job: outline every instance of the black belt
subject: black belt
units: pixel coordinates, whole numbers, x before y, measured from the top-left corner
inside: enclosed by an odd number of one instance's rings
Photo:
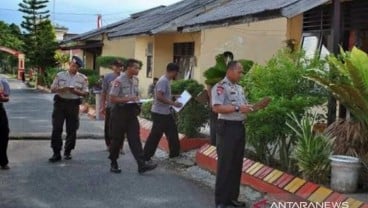
[[[136,103],[118,103],[114,105],[119,108],[128,108],[135,107],[139,107],[140,105]]]
[[[55,95],[54,97],[54,101],[62,103],[72,104],[79,105],[82,103],[81,100],[82,99],[67,99],[63,98],[58,95]]]
[[[222,122],[223,124],[230,125],[244,125],[245,123],[245,121],[235,121],[229,120],[219,119],[218,122]]]

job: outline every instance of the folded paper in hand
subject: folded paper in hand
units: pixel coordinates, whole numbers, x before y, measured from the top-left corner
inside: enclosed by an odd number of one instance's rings
[[[267,105],[271,100],[271,98],[269,97],[264,97],[263,99],[256,103],[255,103],[253,107],[256,109],[261,109],[265,107],[264,105],[266,104]]]
[[[189,92],[185,90],[176,101],[177,102],[181,103],[182,105],[182,106],[178,108],[179,107],[174,107],[173,105],[173,109],[177,112],[181,111],[185,105],[189,102],[192,97],[190,93],[189,95]]]

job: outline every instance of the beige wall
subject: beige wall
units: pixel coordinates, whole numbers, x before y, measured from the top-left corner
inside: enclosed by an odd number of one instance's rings
[[[147,78],[147,63],[146,50],[149,43],[153,43],[154,41],[154,37],[152,36],[139,36],[137,37],[136,38],[135,49],[135,53],[134,58],[139,60],[143,62],[143,65],[141,71],[140,71],[138,76],[140,83],[139,85],[141,96],[147,96],[147,94],[148,88],[151,83],[153,78]]]
[[[234,55],[235,59],[249,59],[259,63],[263,63],[272,57],[278,49],[282,48],[285,44],[284,41],[287,40],[287,18],[277,18],[271,20],[259,21],[246,24],[242,24],[225,27],[208,29],[203,29],[201,37],[202,44],[200,49],[202,52],[199,60],[199,65],[202,72],[215,64],[215,56],[226,51],[231,51]],[[204,82],[203,76],[201,76],[200,82]]]
[[[135,54],[135,46],[136,38],[134,37],[121,37],[117,38],[109,39],[105,37],[103,41],[104,46],[102,48],[102,52],[101,56],[118,56],[126,58],[133,58]],[[100,67],[100,74],[103,75],[112,72],[110,69],[106,68]]]
[[[84,58],[85,64],[84,68],[91,69],[93,69],[93,54],[89,52],[85,51],[84,52]]]
[[[114,56],[129,57],[133,57],[135,54],[135,43],[136,37],[121,37],[117,38],[109,39],[105,38],[103,42],[104,44],[102,52],[102,56]]]
[[[142,68],[138,76],[140,82],[139,86],[141,94],[144,98],[147,94],[148,85],[152,83],[152,78],[147,78],[146,75],[147,60],[146,55],[146,49],[149,42],[154,42],[154,38],[151,36],[137,36],[133,37],[114,38],[109,40],[106,37],[104,40],[104,44],[102,54],[102,56],[120,56],[126,58],[134,58],[139,60],[143,62]],[[100,74],[103,75],[111,72],[111,70],[107,68],[100,67]]]
[[[166,73],[165,72],[167,64],[173,61],[173,47],[174,43],[187,42],[194,42],[195,47],[194,54],[197,60],[201,53],[201,41],[200,43],[201,37],[200,32],[193,33],[182,33],[164,34],[155,36],[154,49],[154,70],[153,77],[159,77]],[[197,65],[194,69],[194,73],[193,74],[195,79],[200,78],[197,76],[202,75]]]

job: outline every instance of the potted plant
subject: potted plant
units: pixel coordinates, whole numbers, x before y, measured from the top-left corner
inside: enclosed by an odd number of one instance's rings
[[[326,135],[322,133],[315,132],[314,126],[317,122],[317,116],[315,115],[306,114],[299,120],[295,114],[292,113],[288,115],[291,121],[286,123],[289,128],[295,133],[296,143],[293,149],[292,154],[292,158],[296,160],[296,163],[299,171],[304,179],[318,183],[323,184],[328,181],[328,179],[330,168],[330,163],[329,158],[332,151],[331,143],[331,139]]]
[[[351,181],[347,182],[347,177],[342,177],[352,171],[359,171],[359,158],[365,165],[368,161],[368,154],[367,156],[368,143],[368,55],[360,49],[354,47],[351,52],[347,52],[341,51],[340,56],[331,56],[327,58],[330,65],[329,70],[319,70],[311,69],[307,77],[330,91],[339,102],[347,108],[348,112],[348,116],[344,119],[338,119],[325,130],[328,134],[335,138],[333,145],[334,154],[340,155],[331,158],[333,164],[337,165],[336,162],[346,165],[347,164],[352,167],[348,172],[344,169],[338,168],[332,168],[332,173],[331,184],[335,190],[346,192],[354,192],[356,188],[356,181]],[[364,171],[363,184],[367,185],[367,171]],[[340,174],[333,171],[342,171]],[[354,158],[344,156],[353,156]],[[339,179],[333,177],[340,177]]]

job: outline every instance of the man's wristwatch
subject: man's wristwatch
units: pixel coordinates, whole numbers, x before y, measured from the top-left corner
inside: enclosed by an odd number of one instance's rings
[[[235,106],[235,112],[239,112],[240,111],[240,107],[239,106]]]

